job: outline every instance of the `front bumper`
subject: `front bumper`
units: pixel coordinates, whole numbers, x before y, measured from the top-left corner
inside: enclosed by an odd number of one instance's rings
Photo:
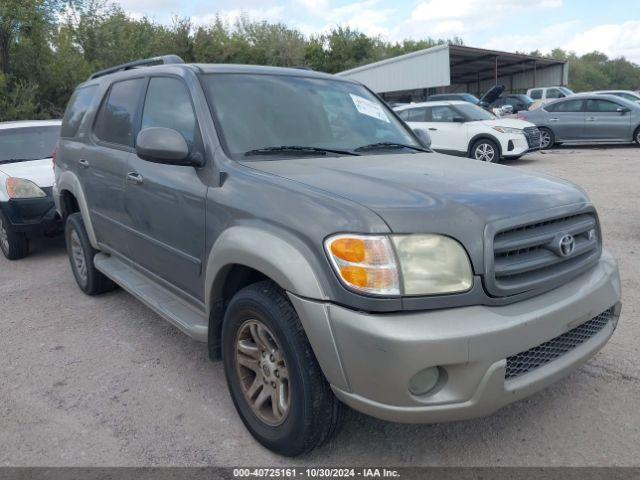
[[[11,199],[6,202],[0,202],[0,208],[9,222],[14,231],[24,233],[37,235],[40,234],[56,234],[61,228],[61,223],[60,218],[56,211],[53,199],[50,192],[47,192],[47,196],[39,198],[19,199]]]
[[[539,150],[540,146],[531,145],[529,141],[525,135],[505,134],[500,140],[501,144],[502,156],[506,158],[513,157],[518,157],[528,152]]]
[[[355,311],[329,303],[317,302],[290,295],[323,370],[338,398],[356,410],[385,420],[412,423],[428,423],[465,419],[487,415],[507,404],[527,396],[549,385],[584,363],[604,346],[614,331],[620,312],[620,283],[617,265],[612,256],[605,251],[596,267],[559,288],[524,301],[504,306],[474,306],[414,313],[372,314]],[[505,381],[506,359],[557,337],[593,318],[614,305],[613,317],[599,332],[555,360],[520,376]],[[445,379],[433,392],[419,397],[411,394],[407,387],[412,375],[429,366],[439,366],[446,372]]]

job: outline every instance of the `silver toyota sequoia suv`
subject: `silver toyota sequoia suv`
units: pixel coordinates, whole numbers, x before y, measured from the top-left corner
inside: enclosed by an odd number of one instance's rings
[[[121,286],[188,335],[207,344],[211,360],[222,360],[231,396],[243,423],[259,442],[283,456],[305,453],[332,437],[345,405],[382,420],[412,423],[441,422],[483,416],[546,387],[589,360],[612,336],[620,314],[620,282],[616,261],[603,247],[597,212],[584,191],[570,182],[509,167],[433,153],[424,130],[413,131],[367,87],[350,80],[306,70],[234,65],[185,64],[176,56],[167,56],[121,65],[95,74],[77,88],[66,110],[57,152],[54,198],[64,224],[71,269],[81,290],[93,296]]]

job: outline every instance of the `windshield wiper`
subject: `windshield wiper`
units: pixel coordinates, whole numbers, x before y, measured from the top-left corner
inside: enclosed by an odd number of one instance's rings
[[[325,155],[331,153],[345,155],[359,155],[359,154],[348,150],[332,149],[308,146],[297,146],[294,145],[290,146],[267,147],[251,150],[244,153],[245,156],[262,155],[268,155],[282,153],[307,153],[311,154],[320,153]]]
[[[405,144],[394,142],[378,142],[359,147],[353,150],[356,151],[372,150],[377,149],[404,148],[411,149],[423,152],[430,152],[430,150],[418,146]]]
[[[2,160],[0,160],[0,164],[15,163],[29,161],[43,160],[51,157],[43,157],[41,158],[14,158]]]

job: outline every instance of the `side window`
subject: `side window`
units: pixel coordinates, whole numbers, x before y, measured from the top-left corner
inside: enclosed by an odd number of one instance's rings
[[[426,121],[425,116],[426,118],[426,108],[415,108],[409,110],[409,114],[408,121],[411,122],[424,122]]]
[[[583,111],[583,100],[568,100],[566,101],[556,102],[552,104],[546,106],[545,109],[550,112],[579,112]]]
[[[453,110],[447,106],[433,106],[432,109],[432,122],[453,122],[454,117],[457,116]]]
[[[404,121],[408,121],[410,111],[409,109],[405,109],[405,110],[398,111],[396,112],[399,117]]]
[[[553,88],[551,88],[547,90],[546,98],[564,98],[565,96],[559,89]]]
[[[144,79],[133,79],[117,82],[112,85],[106,98],[100,107],[94,128],[95,135],[101,140],[111,143],[132,147],[135,143],[133,138],[136,113],[146,80]]]
[[[537,100],[542,99],[542,90],[540,89],[534,89],[536,90],[532,90],[530,96],[533,100]]]
[[[616,103],[606,100],[596,100],[587,100],[587,111],[592,112],[616,112],[620,105]]]
[[[196,119],[188,90],[182,81],[175,78],[158,77],[150,79],[143,111],[141,129],[152,127],[160,127],[173,129],[181,133],[189,144],[193,144],[196,137]]]
[[[93,99],[97,87],[96,85],[77,89],[73,94],[69,102],[66,110],[64,116],[61,129],[61,136],[64,137],[70,138],[75,136],[79,128],[81,122]]]

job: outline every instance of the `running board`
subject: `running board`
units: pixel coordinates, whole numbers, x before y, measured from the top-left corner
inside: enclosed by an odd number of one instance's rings
[[[207,342],[208,322],[205,313],[197,310],[178,297],[114,256],[103,253],[97,253],[94,258],[94,264],[97,269],[169,322],[197,341]]]

